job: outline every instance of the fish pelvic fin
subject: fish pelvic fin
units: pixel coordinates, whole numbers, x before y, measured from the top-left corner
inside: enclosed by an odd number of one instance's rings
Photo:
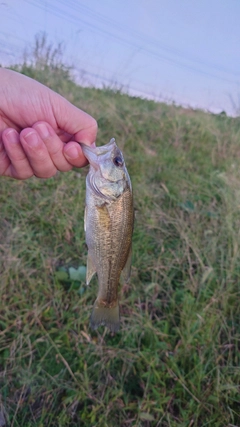
[[[87,261],[87,265],[86,282],[87,286],[88,286],[92,278],[96,272],[96,268],[89,253],[88,254]]]
[[[97,299],[95,302],[91,316],[90,321],[90,325],[92,329],[96,329],[101,325],[108,327],[112,332],[116,332],[119,330],[120,326],[120,322],[119,305],[118,301],[117,301],[115,306],[111,307],[107,307],[106,305],[101,304],[101,302]]]
[[[130,247],[130,248],[127,260],[121,274],[125,282],[128,283],[130,278],[131,272],[132,253],[132,247]]]

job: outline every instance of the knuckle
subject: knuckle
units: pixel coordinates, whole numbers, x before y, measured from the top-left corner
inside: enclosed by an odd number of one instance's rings
[[[25,173],[20,173],[13,175],[13,178],[20,180],[26,180],[30,178],[34,175],[33,172],[27,172]]]
[[[92,118],[92,122],[91,127],[95,130],[97,131],[98,129],[98,124],[96,120],[97,119]]]
[[[64,172],[66,172],[70,171],[73,167],[73,166],[69,164],[70,165],[61,166],[63,167],[59,168],[59,171]]]
[[[56,167],[55,169],[52,169],[48,171],[42,172],[41,175],[34,174],[37,176],[37,177],[47,179],[55,176],[57,172],[57,171]]]

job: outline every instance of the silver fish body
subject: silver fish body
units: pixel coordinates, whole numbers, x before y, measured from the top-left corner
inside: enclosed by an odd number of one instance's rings
[[[90,164],[90,169],[86,181],[86,203],[84,223],[86,239],[88,249],[87,272],[87,285],[96,272],[99,284],[98,295],[94,305],[90,321],[91,327],[95,330],[98,326],[104,325],[114,332],[118,330],[120,326],[118,295],[118,290],[121,273],[125,281],[129,280],[131,265],[131,251],[134,216],[132,191],[131,182],[124,161],[122,153],[117,146],[114,139],[104,146],[94,148],[81,144],[82,149]]]

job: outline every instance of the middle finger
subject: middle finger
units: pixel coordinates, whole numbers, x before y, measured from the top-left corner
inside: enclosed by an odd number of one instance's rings
[[[63,154],[63,148],[65,144],[62,141],[51,126],[45,122],[38,122],[33,125],[33,129],[36,130],[43,141],[56,168],[62,172],[69,171],[72,167],[65,158]]]
[[[47,178],[51,177],[55,175],[57,170],[51,159],[46,146],[39,136],[35,129],[31,128],[25,128],[20,134],[20,140],[29,162],[33,170],[35,175],[40,178]]]

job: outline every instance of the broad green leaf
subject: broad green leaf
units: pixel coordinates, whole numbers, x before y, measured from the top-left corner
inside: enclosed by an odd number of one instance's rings
[[[76,269],[72,267],[69,268],[69,275],[71,280],[78,281],[85,281],[86,279],[86,268],[85,266],[81,266]]]

